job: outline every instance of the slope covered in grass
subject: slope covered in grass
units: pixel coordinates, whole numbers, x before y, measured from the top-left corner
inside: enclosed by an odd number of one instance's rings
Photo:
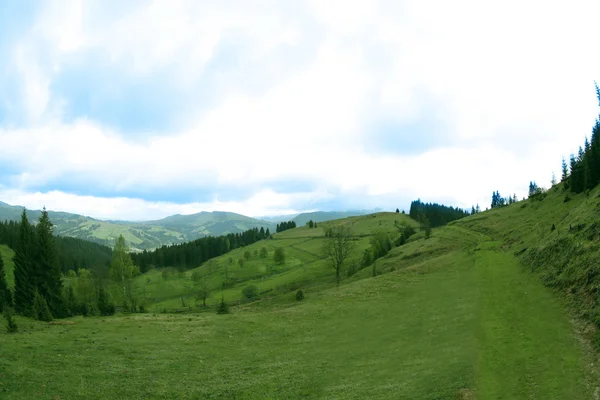
[[[81,399],[106,398],[235,398],[464,399],[592,399],[599,382],[592,365],[595,360],[573,326],[565,302],[524,267],[507,240],[518,236],[512,247],[541,241],[525,234],[503,234],[510,223],[500,223],[526,202],[510,207],[461,220],[449,226],[434,229],[430,240],[419,234],[378,261],[375,278],[367,268],[335,285],[332,271],[317,254],[323,240],[322,231],[300,228],[280,233],[275,239],[252,245],[285,248],[290,260],[262,282],[261,267],[268,268],[260,258],[250,260],[243,267],[231,270],[241,281],[223,292],[229,302],[239,297],[239,289],[250,280],[261,286],[263,299],[235,307],[228,316],[211,313],[168,314],[154,313],[112,317],[74,318],[75,325],[54,326],[18,319],[22,331],[14,335],[0,333],[0,367],[5,397],[11,400],[39,396]],[[373,231],[394,225],[395,215],[376,215],[354,220],[358,244],[366,246]],[[178,296],[186,279],[175,275],[152,288],[153,281],[163,279],[159,271],[138,278],[151,280],[146,289],[167,292],[163,283],[170,282],[172,291],[160,305],[168,304],[170,295]],[[306,299],[298,303],[285,285],[290,283],[304,286]],[[221,274],[228,260],[228,255],[212,261],[212,274]],[[208,271],[208,264],[198,268],[199,273]],[[540,210],[534,206],[528,211],[533,214]],[[346,220],[331,223],[354,223]]]
[[[325,231],[328,227],[345,223],[352,227],[355,237],[355,248],[347,264],[359,262],[365,249],[369,246],[371,237],[378,232],[384,232],[395,238],[404,224],[419,227],[417,223],[405,215],[392,213],[378,213],[369,215],[324,222],[316,228],[301,227],[289,230],[273,235],[273,239],[261,241],[246,247],[239,248],[189,271],[179,272],[173,268],[165,270],[154,270],[140,276],[136,279],[139,301],[152,311],[198,309],[195,295],[201,286],[201,282],[194,283],[192,278],[196,273],[211,291],[207,304],[214,305],[223,297],[229,302],[243,299],[242,292],[244,287],[251,284],[257,286],[262,297],[287,294],[296,289],[312,290],[333,285],[335,281],[334,271],[323,255],[322,248],[325,240]],[[285,255],[285,263],[279,264],[274,261],[274,253],[276,248],[283,248]],[[263,258],[260,254],[262,248],[266,248],[267,256]],[[119,296],[118,291],[114,290],[115,298]],[[238,264],[240,259],[244,260],[243,265]],[[244,256],[248,251],[250,258]]]

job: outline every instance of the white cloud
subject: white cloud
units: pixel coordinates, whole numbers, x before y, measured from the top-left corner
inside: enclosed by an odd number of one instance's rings
[[[452,199],[460,206],[486,205],[493,190],[524,195],[530,179],[547,185],[553,170],[559,175],[560,157],[576,149],[590,129],[597,111],[592,84],[600,69],[600,55],[594,52],[595,21],[600,5],[590,2],[505,2],[497,5],[467,0],[455,2],[410,0],[405,2],[313,1],[293,7],[286,2],[267,1],[251,6],[243,2],[225,6],[189,1],[152,3],[142,8],[132,7],[116,12],[104,8],[102,2],[48,3],[29,35],[13,46],[13,64],[21,76],[23,105],[32,123],[19,129],[0,127],[0,158],[22,172],[6,185],[20,194],[10,198],[32,204],[44,200],[64,209],[63,203],[102,217],[135,218],[160,214],[156,207],[169,211],[222,208],[259,216],[298,209],[298,202],[333,196],[363,198],[364,204],[419,197],[425,200]],[[123,76],[150,81],[157,75],[183,91],[204,90],[196,86],[204,70],[225,40],[243,38],[236,61],[218,83],[223,98],[209,107],[188,105],[197,112],[186,118],[184,126],[166,135],[149,133],[144,141],[125,140],[126,133],[93,120],[64,121],[59,112],[65,101],[51,92],[53,78],[66,64],[82,63],[91,53],[123,71]],[[64,193],[34,193],[41,184],[77,178],[116,195],[138,187],[161,191],[172,187],[204,190],[222,187],[254,188],[256,194],[243,202],[223,200],[195,205],[157,204],[131,199],[82,198]],[[437,137],[451,137],[451,145],[413,155],[408,151],[377,154],[365,146],[372,138],[368,128],[381,119],[400,123],[435,117],[440,127]],[[251,82],[259,73],[258,64],[273,76],[260,91],[251,93],[230,83],[241,77]],[[268,191],[273,182],[311,182],[315,193],[290,194]],[[310,48],[299,64],[296,57],[271,58],[283,45],[290,55],[304,45]]]

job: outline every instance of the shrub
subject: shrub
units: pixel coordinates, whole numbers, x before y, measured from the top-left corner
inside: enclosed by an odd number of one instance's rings
[[[238,261],[239,266],[242,268],[243,268],[245,262],[243,258],[240,258]]]
[[[253,285],[249,285],[243,288],[242,292],[243,296],[248,299],[253,299],[257,297],[258,297],[258,293],[259,291],[257,286]]]
[[[260,257],[263,258],[267,258],[268,254],[267,248],[263,246],[260,250]]]
[[[244,253],[244,257],[247,261],[248,260],[251,258],[251,253],[249,251],[245,251]]]
[[[302,290],[301,289],[296,292],[296,300],[298,301],[302,301],[304,299],[304,295]]]
[[[13,311],[7,307],[4,311],[4,316],[7,322],[6,328],[8,333],[15,333],[18,331],[18,327],[16,323],[13,318]]]
[[[568,195],[570,194],[566,194],[563,202],[565,203],[570,201],[571,199],[572,198]]]
[[[217,314],[228,314],[229,312],[229,308],[227,304],[225,302],[223,297],[222,297],[220,302],[217,307]]]
[[[275,249],[274,256],[274,261],[278,264],[284,264],[285,262],[285,253],[283,248],[279,247]]]
[[[551,227],[551,231],[553,231],[557,228],[555,228],[555,224],[553,223]]]

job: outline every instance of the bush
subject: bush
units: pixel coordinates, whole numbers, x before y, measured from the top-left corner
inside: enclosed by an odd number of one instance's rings
[[[267,248],[263,246],[260,250],[260,257],[263,258],[267,258],[268,254]]]
[[[301,289],[296,292],[296,300],[298,301],[302,301],[304,299],[304,295],[302,290]]]
[[[247,261],[248,260],[251,258],[251,253],[249,251],[245,251],[244,253],[244,257]]]
[[[283,248],[279,247],[275,249],[274,256],[274,261],[278,264],[284,264],[285,262],[285,253]]]
[[[229,312],[229,308],[227,304],[225,302],[223,296],[220,302],[217,307],[217,314],[228,314]]]
[[[570,201],[571,199],[572,198],[568,195],[570,194],[566,194],[563,202],[565,203]]]
[[[257,286],[253,285],[247,285],[242,291],[243,296],[248,299],[253,299],[258,297],[258,295],[259,291]]]
[[[18,331],[18,327],[16,323],[13,318],[13,312],[11,309],[7,308],[4,311],[4,316],[7,322],[7,326],[6,324],[8,334],[9,333],[15,333]]]
[[[243,268],[245,262],[243,258],[240,258],[238,261],[238,263],[241,269],[242,268]]]

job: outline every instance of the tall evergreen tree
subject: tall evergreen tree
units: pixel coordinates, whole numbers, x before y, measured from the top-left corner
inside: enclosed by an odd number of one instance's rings
[[[4,312],[4,310],[8,308],[12,308],[12,296],[10,290],[7,285],[5,272],[4,268],[4,264],[1,254],[0,257],[0,313]]]
[[[40,295],[46,299],[52,315],[58,318],[65,316],[65,313],[62,294],[62,288],[61,271],[57,261],[57,254],[56,245],[52,231],[53,225],[49,218],[48,213],[44,207],[38,223],[36,227],[36,250],[34,254],[34,272],[37,277],[37,289]]]
[[[561,167],[562,173],[561,178],[561,182],[563,182],[563,183],[567,181],[569,177],[569,171],[568,166],[563,156],[562,161]]]
[[[15,246],[14,265],[14,280],[15,284],[14,291],[14,306],[16,312],[25,315],[31,315],[34,297],[34,287],[33,283],[35,279],[33,275],[33,268],[32,251],[34,238],[32,228],[27,218],[26,210],[24,209],[22,213],[18,239]]]

